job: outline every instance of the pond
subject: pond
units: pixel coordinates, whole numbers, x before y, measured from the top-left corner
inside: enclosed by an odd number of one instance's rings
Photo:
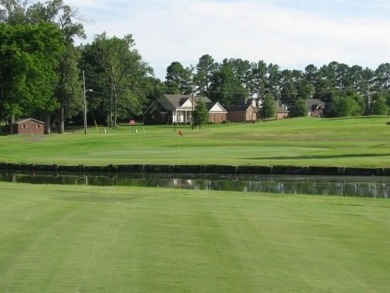
[[[39,184],[62,184],[110,186],[132,186],[155,187],[164,187],[184,189],[253,192],[264,192],[286,194],[298,194],[344,196],[366,197],[377,198],[390,198],[390,177],[378,177],[332,176],[309,176],[287,175],[227,175],[205,174],[143,173],[76,173],[40,172],[0,171],[0,181]]]

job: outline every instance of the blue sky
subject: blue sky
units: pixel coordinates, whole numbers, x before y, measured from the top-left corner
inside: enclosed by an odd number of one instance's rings
[[[278,64],[282,69],[303,69],[311,63],[319,67],[333,61],[375,69],[381,63],[390,62],[390,0],[384,0],[227,0],[64,0],[64,2],[78,9],[81,16],[88,21],[84,24],[88,38],[81,43],[93,42],[94,35],[105,32],[110,36],[122,37],[127,34],[132,34],[138,50],[146,62],[154,69],[156,77],[164,80],[167,68],[173,60],[180,62],[185,66],[196,65],[200,57],[208,53],[219,63],[225,58],[239,58],[255,62],[262,60],[268,63]]]

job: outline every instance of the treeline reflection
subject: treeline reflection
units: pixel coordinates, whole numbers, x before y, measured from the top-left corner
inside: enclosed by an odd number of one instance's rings
[[[96,174],[68,174],[44,172],[0,172],[0,181],[5,181],[22,183],[43,184],[54,184],[112,186],[129,186],[162,187],[183,189],[206,190],[232,191],[249,192],[259,192],[289,194],[301,194],[320,195],[386,198],[390,198],[390,178],[384,177],[338,177],[316,176],[298,176],[238,175],[192,174],[130,173],[126,174],[122,173]]]

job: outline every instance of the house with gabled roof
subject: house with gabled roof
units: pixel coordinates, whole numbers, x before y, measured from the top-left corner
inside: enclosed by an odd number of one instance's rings
[[[218,102],[214,103],[207,97],[196,97],[189,95],[171,95],[165,94],[157,100],[151,103],[144,113],[144,124],[153,124],[192,123],[192,114],[197,104],[201,100],[205,103],[209,111],[209,122],[219,123],[226,120],[226,111]]]
[[[228,113],[227,114],[227,119],[231,122],[252,122],[257,120],[257,109],[252,103],[249,103],[245,104],[240,104],[229,106],[227,109]]]
[[[227,119],[227,113],[228,113],[222,105],[218,102],[214,103],[210,102],[211,103],[206,103],[207,106],[209,111],[209,115],[208,122],[213,123],[221,123],[226,121]]]
[[[308,115],[308,116],[315,117],[321,117],[324,113],[325,107],[325,103],[322,101],[318,99],[306,99],[305,102]]]

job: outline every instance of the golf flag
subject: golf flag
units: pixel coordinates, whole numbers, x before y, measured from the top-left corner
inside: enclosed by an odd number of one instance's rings
[[[179,130],[179,135],[182,136],[183,136],[183,134],[181,130]]]

